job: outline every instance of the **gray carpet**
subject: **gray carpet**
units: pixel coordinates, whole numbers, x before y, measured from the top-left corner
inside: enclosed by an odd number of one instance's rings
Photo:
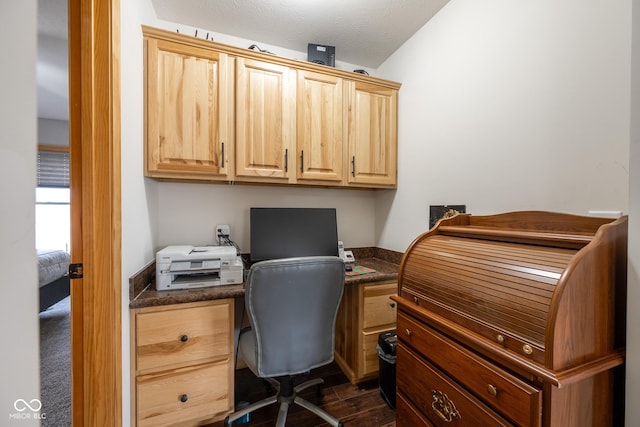
[[[41,426],[63,427],[71,426],[70,361],[70,298],[69,296],[40,314],[41,399],[42,407],[40,412],[44,415]]]

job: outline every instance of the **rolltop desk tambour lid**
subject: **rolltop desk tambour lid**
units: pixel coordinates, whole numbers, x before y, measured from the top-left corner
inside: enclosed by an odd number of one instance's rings
[[[549,381],[557,386],[563,381],[579,380],[577,366],[589,363],[589,369],[603,369],[623,363],[625,332],[627,216],[617,219],[599,218],[547,212],[525,211],[486,216],[461,214],[439,221],[432,229],[415,239],[404,254],[398,273],[398,306],[462,343],[501,360],[515,361],[519,369]]]

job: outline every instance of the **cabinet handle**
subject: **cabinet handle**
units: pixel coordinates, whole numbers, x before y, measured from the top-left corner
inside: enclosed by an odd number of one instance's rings
[[[304,152],[305,151],[301,150],[300,161],[301,159],[300,172],[303,173],[304,171]]]
[[[352,162],[351,160],[352,170],[352,176],[355,177],[355,156],[352,156]]]
[[[390,307],[393,308],[395,308],[395,303],[390,303]]]
[[[461,419],[461,416],[452,400],[450,400],[446,394],[440,391],[436,390],[432,390],[432,395],[433,401],[431,407],[440,418],[444,421],[448,423],[453,421],[453,418]]]
[[[407,337],[411,337],[412,332],[408,329],[409,328],[405,329],[405,334]]]
[[[419,300],[418,297],[414,296],[413,299],[413,301],[415,304],[419,304]]]
[[[221,142],[221,166],[219,167],[224,168],[225,166],[225,147],[224,142]]]
[[[184,342],[188,341],[189,338],[188,335],[184,334],[186,335],[182,335],[180,338],[181,341]]]
[[[491,396],[496,397],[497,395],[498,390],[497,389],[494,385],[490,384],[488,384],[487,387],[487,391]]]
[[[498,334],[496,338],[498,343],[503,344],[505,342],[505,338],[502,334]]]
[[[285,149],[285,172],[288,172],[288,149]]]
[[[531,355],[533,353],[533,349],[529,344],[525,344],[523,347],[523,352],[528,355]]]
[[[183,403],[187,402],[188,400],[188,395],[186,394],[182,394],[180,397],[180,401]]]

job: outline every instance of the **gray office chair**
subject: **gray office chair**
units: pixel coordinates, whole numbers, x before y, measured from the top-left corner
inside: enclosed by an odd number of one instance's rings
[[[314,379],[293,387],[293,376],[330,363],[334,357],[334,330],[338,307],[343,293],[345,269],[343,261],[339,257],[319,256],[313,257],[291,258],[258,262],[251,267],[245,285],[245,307],[252,328],[241,333],[238,347],[248,366],[255,375],[269,381],[278,390],[277,394],[255,403],[226,417],[225,426],[231,426],[232,422],[260,408],[278,402],[280,406],[276,426],[285,426],[289,405],[295,403],[314,413],[333,426],[342,427],[341,422],[320,408],[296,395],[301,391],[312,386],[321,387],[323,379]]]

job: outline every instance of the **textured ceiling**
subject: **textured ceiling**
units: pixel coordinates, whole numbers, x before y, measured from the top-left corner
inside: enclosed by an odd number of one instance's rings
[[[431,18],[448,0],[152,0],[158,18],[202,29],[234,36],[306,53],[308,43],[336,46],[336,60],[372,68],[376,68]]]
[[[336,61],[343,62],[375,69],[443,7],[450,0],[151,0],[158,19],[250,40],[259,45],[263,43],[305,53],[308,43],[335,46]],[[37,74],[38,78],[38,117],[62,120],[68,120],[67,45],[67,0],[38,0],[38,19],[39,45]]]

